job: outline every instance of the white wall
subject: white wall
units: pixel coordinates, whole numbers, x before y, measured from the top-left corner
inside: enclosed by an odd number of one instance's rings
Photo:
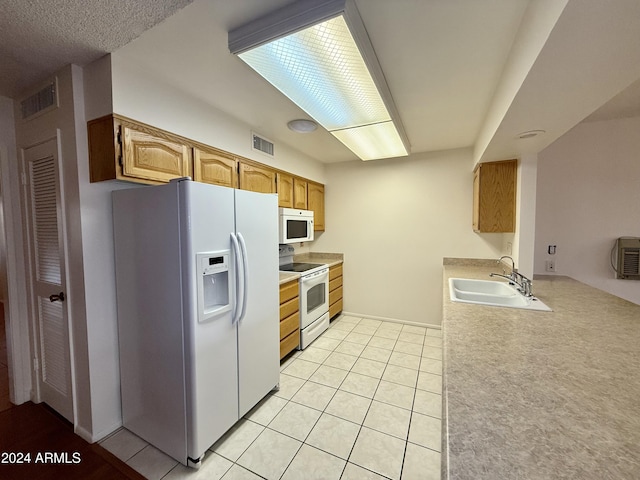
[[[0,301],[5,302],[7,298],[7,267],[6,263],[7,255],[7,250],[4,221],[4,185],[2,181],[2,177],[9,174],[8,170],[9,164],[16,162],[15,138],[15,131],[13,117],[13,104],[11,99],[0,96]],[[8,196],[11,191],[7,191]],[[3,171],[7,168],[7,172]]]
[[[556,274],[567,275],[585,283],[636,303],[640,304],[640,281],[616,280],[610,264],[610,252],[616,238],[622,236],[640,236],[640,160],[640,117],[634,118],[584,123],[578,125],[539,154],[538,169],[535,255],[535,273],[545,273],[545,261],[553,258],[556,262]],[[553,257],[546,253],[549,244],[557,246],[557,254]]]
[[[514,99],[526,78],[566,5],[569,0],[532,0],[526,11],[511,50],[481,130],[475,145],[474,154],[475,163],[480,160],[508,111]]]
[[[326,204],[326,231],[318,236],[312,247],[313,251],[344,252],[344,310],[353,313],[435,325],[441,324],[442,270],[442,257],[497,258],[502,254],[503,234],[475,234],[472,229],[473,154],[470,148],[427,154],[414,155],[409,158],[332,164],[327,167]]]
[[[518,162],[516,197],[516,226],[515,233],[504,235],[503,255],[511,255],[520,273],[532,279],[534,271],[534,251],[536,202],[537,155],[524,155]]]
[[[54,137],[60,132],[59,150],[60,154],[61,183],[64,193],[62,200],[62,226],[65,243],[67,309],[71,332],[72,365],[74,384],[74,423],[77,431],[92,431],[90,387],[90,380],[84,288],[84,272],[81,254],[82,248],[80,217],[80,204],[78,187],[76,122],[75,117],[78,82],[79,67],[67,66],[54,75],[57,79],[59,107],[27,121],[16,120],[16,141],[19,150]],[[19,176],[14,179],[19,183]]]
[[[118,52],[111,54],[113,79],[113,112],[224,150],[321,183],[325,183],[323,164],[281,143],[276,143],[274,158],[251,149],[251,127],[172,86],[159,81],[139,68],[136,62]],[[219,95],[225,95],[222,90]]]
[[[20,188],[13,109],[13,100],[0,96],[0,168],[2,172],[2,205],[4,221],[4,256],[6,260],[6,295],[4,299],[4,310],[6,325],[8,364],[10,368],[10,398],[13,403],[20,404],[31,399],[31,352],[29,340],[29,326],[27,316],[26,287],[24,267],[25,263],[20,206]]]
[[[83,68],[78,84],[83,90],[77,94],[82,100],[76,112],[76,128],[78,140],[78,184],[80,199],[80,219],[82,227],[82,256],[84,267],[84,279],[87,326],[87,336],[90,377],[90,395],[92,418],[91,430],[88,434],[92,440],[100,439],[120,426],[122,422],[121,415],[120,386],[114,263],[111,197],[111,192],[116,189],[129,188],[133,185],[122,182],[111,182],[89,183],[86,119],[109,114],[112,110],[111,69],[109,55]]]

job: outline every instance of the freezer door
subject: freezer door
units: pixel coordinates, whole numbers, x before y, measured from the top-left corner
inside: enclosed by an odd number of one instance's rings
[[[242,417],[279,383],[279,288],[278,265],[278,217],[277,196],[240,190],[235,190],[235,202],[236,208],[235,219],[238,238],[243,239],[246,246],[246,308],[238,323],[239,406],[239,413]]]
[[[113,192],[113,206],[121,389],[123,424],[128,429],[171,456],[182,461],[186,460],[186,446],[185,425],[186,420],[183,324],[180,237],[178,215],[177,188],[174,184],[156,187],[140,187]]]
[[[209,252],[228,252],[228,284],[230,305],[235,306],[236,259],[230,241],[234,228],[234,189],[193,182],[180,182],[181,190],[180,201],[183,265],[183,284],[187,286],[182,298],[185,313],[187,428],[187,449],[189,458],[197,459],[239,419],[238,404],[237,331],[232,321],[233,308],[199,323],[197,292],[198,288],[197,261],[204,256],[198,254]]]

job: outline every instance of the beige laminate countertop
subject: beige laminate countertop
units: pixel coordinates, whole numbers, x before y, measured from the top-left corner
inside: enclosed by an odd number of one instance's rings
[[[640,479],[640,306],[631,303],[564,276],[549,276],[533,279],[533,293],[552,308],[554,312],[542,312],[450,302],[448,278],[455,277],[488,279],[487,273],[499,271],[493,261],[481,266],[450,265],[445,259],[443,303],[443,479],[562,479]]]
[[[279,284],[281,285],[300,278],[300,273],[288,272],[284,272],[280,271],[279,274]]]
[[[343,263],[344,255],[340,253],[329,253],[316,252],[312,252],[293,256],[295,262],[300,262],[317,263],[326,264],[330,267]]]
[[[339,253],[326,253],[312,252],[294,256],[294,261],[298,262],[317,263],[326,264],[330,267],[343,263],[344,255]],[[279,283],[280,285],[300,278],[300,273],[284,272],[279,272]]]

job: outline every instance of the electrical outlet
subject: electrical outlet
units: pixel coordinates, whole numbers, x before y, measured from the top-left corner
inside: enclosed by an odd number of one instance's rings
[[[547,260],[545,264],[545,270],[549,272],[555,272],[555,261],[553,260]]]

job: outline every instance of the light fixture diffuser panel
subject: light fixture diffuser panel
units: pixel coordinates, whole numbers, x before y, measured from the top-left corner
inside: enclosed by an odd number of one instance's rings
[[[390,116],[342,15],[242,53],[238,56],[328,130],[332,130],[389,121]]]
[[[339,140],[359,157],[363,160],[371,160],[404,156],[409,155],[392,121],[355,128],[334,131],[330,132]]]

